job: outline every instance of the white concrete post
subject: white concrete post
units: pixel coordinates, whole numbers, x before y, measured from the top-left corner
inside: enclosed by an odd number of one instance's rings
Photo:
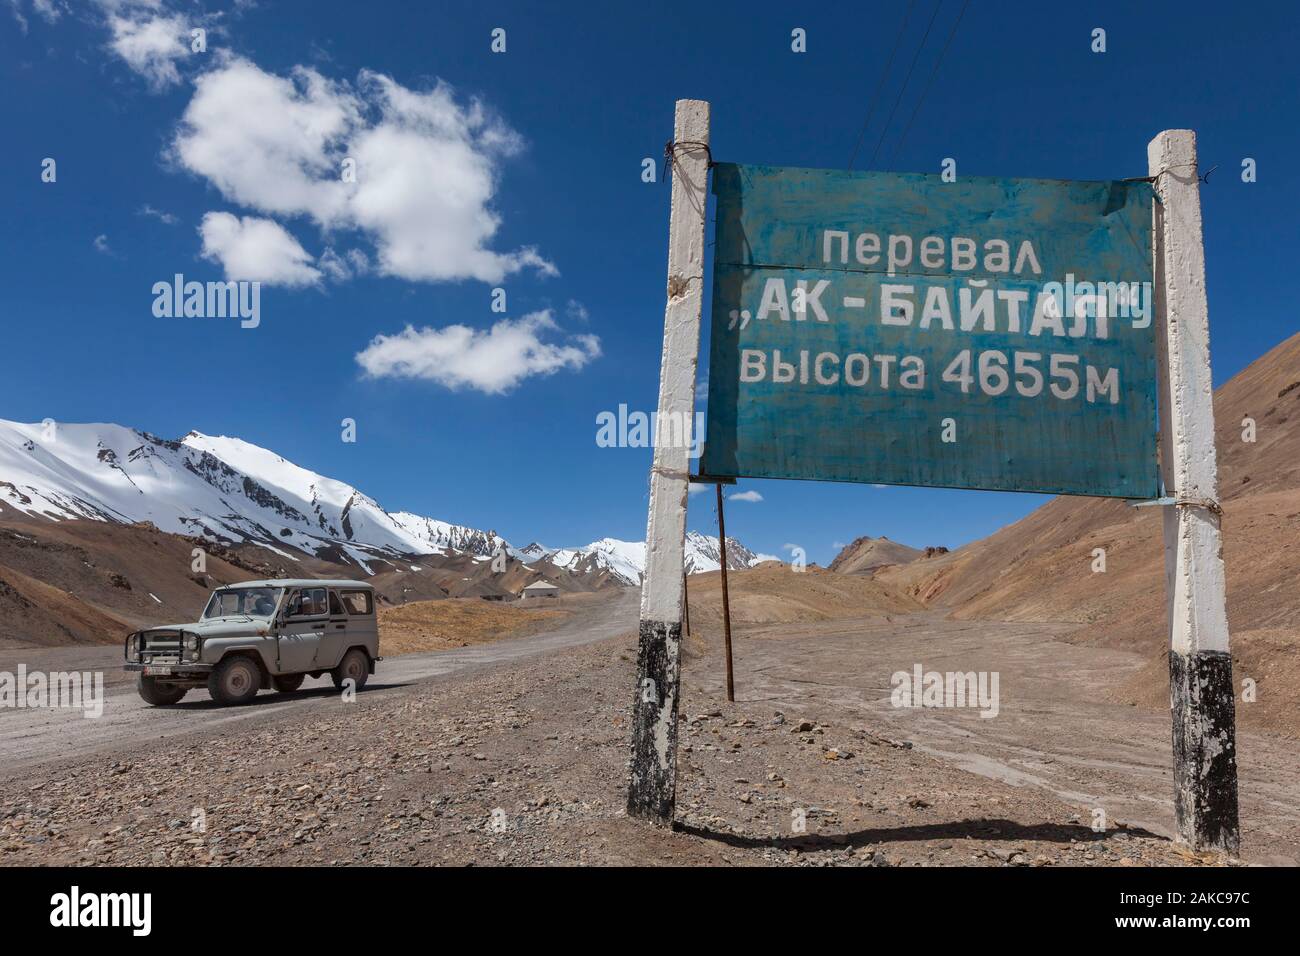
[[[628,801],[628,814],[671,826],[675,802],[679,662],[683,603],[684,543],[689,474],[690,435],[687,431],[694,419],[695,387],[699,349],[705,245],[706,188],[709,163],[710,107],[706,101],[678,100],[676,108],[671,170],[672,184],[664,340],[653,465],[651,470],[646,559],[639,628],[638,677],[634,700],[632,748]],[[682,422],[681,441],[665,441],[675,430],[668,425]]]
[[[1222,557],[1203,240],[1195,134],[1189,130],[1166,130],[1148,145],[1149,174],[1153,177],[1157,201],[1154,220],[1156,313],[1162,322],[1159,396],[1162,472],[1166,493],[1176,501],[1163,511],[1176,818],[1179,838],[1196,850],[1213,849],[1236,855],[1239,843],[1234,691],[1225,602],[1225,577]]]

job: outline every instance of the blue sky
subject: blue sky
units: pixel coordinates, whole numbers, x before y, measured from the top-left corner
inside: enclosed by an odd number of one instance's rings
[[[385,505],[557,545],[644,536],[649,450],[596,447],[596,415],[603,410],[654,408],[661,343],[669,187],[641,182],[642,158],[661,156],[678,96],[712,101],[714,157],[730,161],[835,168],[847,165],[908,4],[603,4],[328,2],[201,4],[173,0],[0,0],[5,148],[0,151],[0,313],[6,344],[0,418],[112,421],[176,438],[191,430],[239,436],[364,490]],[[1300,247],[1296,229],[1300,18],[1291,4],[1257,4],[1246,13],[1208,4],[970,3],[904,142],[900,139],[962,3],[942,0],[923,48],[934,0],[917,0],[855,166],[936,173],[945,156],[957,159],[958,174],[1095,179],[1146,175],[1146,143],[1163,128],[1196,128],[1203,168],[1218,165],[1203,193],[1214,373],[1220,383],[1298,328],[1287,282]],[[727,528],[754,549],[774,553],[795,542],[821,563],[859,533],[919,544],[957,546],[1019,518],[1045,499],[1038,496],[754,480],[763,500],[730,506]],[[342,199],[312,162],[338,152],[285,152],[280,108],[302,119],[309,83],[318,83],[311,117],[352,109],[351,129],[398,177],[387,193]],[[163,279],[220,279],[242,253],[277,261],[280,281],[263,286],[260,328],[247,330],[228,320],[154,318],[152,285]],[[410,324],[422,348],[457,348],[446,327],[485,347],[437,380],[365,375],[356,357],[378,336],[398,336]],[[250,78],[274,88],[298,68],[301,86],[284,103],[259,95]],[[512,336],[536,347],[517,369],[494,358]],[[177,27],[206,27],[207,52],[178,51]],[[711,495],[692,497],[691,527],[714,530]],[[494,286],[507,289],[506,315],[489,310]],[[342,418],[358,421],[356,444],[339,440]],[[57,182],[41,182],[42,158],[57,159]],[[506,29],[506,53],[491,53],[491,30]],[[793,28],[807,31],[807,53],[790,51]],[[1243,158],[1256,159],[1258,182],[1241,182]],[[1093,28],[1106,29],[1106,53],[1090,52]],[[917,48],[915,73],[892,109]]]

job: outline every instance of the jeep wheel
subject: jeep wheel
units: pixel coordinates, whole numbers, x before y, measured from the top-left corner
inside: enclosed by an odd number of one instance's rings
[[[187,691],[185,687],[160,682],[155,678],[142,675],[138,678],[137,685],[138,693],[143,700],[151,705],[170,705],[179,702],[185,695]]]
[[[363,651],[353,648],[347,652],[338,666],[330,672],[336,688],[342,688],[346,679],[353,679],[355,690],[360,691],[366,684],[369,674],[369,658]]]
[[[272,681],[277,692],[284,693],[290,693],[299,689],[303,683],[305,675],[301,674],[274,676]]]
[[[237,705],[249,703],[256,695],[261,685],[261,674],[256,664],[249,657],[226,657],[214,669],[209,676],[208,685],[209,692],[214,701],[224,705]]]

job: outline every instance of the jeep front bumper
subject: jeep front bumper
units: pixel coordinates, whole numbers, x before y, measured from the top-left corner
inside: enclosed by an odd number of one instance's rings
[[[211,672],[214,665],[202,663],[126,663],[123,669],[129,672],[139,672],[146,676],[187,677],[203,677]]]

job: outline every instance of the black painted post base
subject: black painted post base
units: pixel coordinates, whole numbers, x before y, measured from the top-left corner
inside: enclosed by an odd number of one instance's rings
[[[1201,651],[1188,656],[1172,649],[1169,653],[1176,820],[1179,838],[1195,850],[1216,850],[1236,857],[1239,850],[1239,834],[1234,692],[1231,655],[1220,651]]]
[[[681,625],[677,622],[670,623],[642,620],[639,627],[638,674],[632,721],[631,764],[627,809],[629,816],[644,819],[663,826],[671,826],[674,817],[675,799]]]

